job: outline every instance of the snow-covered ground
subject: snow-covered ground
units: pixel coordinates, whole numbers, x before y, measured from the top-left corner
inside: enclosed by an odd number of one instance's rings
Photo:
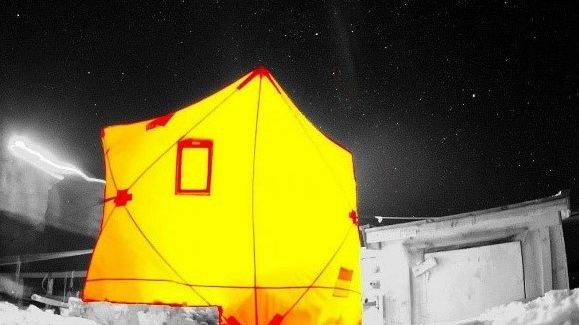
[[[19,309],[18,307],[7,302],[0,302],[0,325],[97,325],[97,323],[93,321],[76,317],[66,317],[54,314],[51,310],[44,311],[33,305],[28,306],[26,309]]]
[[[547,293],[543,296],[527,303],[518,302],[514,302],[492,308],[475,318],[465,321],[459,322],[460,325],[521,325],[525,324],[532,325],[568,325],[579,324],[579,288],[572,290],[554,290]]]
[[[115,304],[106,302],[82,303],[78,298],[70,298],[69,303],[69,308],[63,309],[61,315],[57,315],[51,310],[44,311],[32,305],[22,309],[7,302],[0,302],[0,325],[155,325],[159,324],[174,325],[212,325],[217,324],[218,313],[215,307],[174,307],[159,305],[137,305]]]
[[[477,317],[455,323],[462,325],[566,325],[579,324],[579,289],[572,290],[556,290],[548,292],[542,297],[527,303],[514,302],[492,308]],[[44,311],[34,306],[21,309],[7,302],[0,302],[0,325],[83,325],[114,324],[107,321],[101,322],[70,316],[55,315],[52,311]],[[164,323],[165,319],[161,320],[163,313],[137,311],[134,316],[139,320],[133,324],[149,325]],[[171,324],[199,324],[206,323],[193,320],[181,319]],[[120,305],[112,309],[121,311],[127,308]],[[110,315],[119,316],[116,312]],[[365,324],[369,325],[378,325],[376,324]]]

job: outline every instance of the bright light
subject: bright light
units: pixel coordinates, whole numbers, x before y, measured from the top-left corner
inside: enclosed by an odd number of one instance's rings
[[[9,139],[8,146],[9,150],[13,155],[42,170],[46,173],[55,178],[62,180],[67,175],[76,175],[81,177],[87,181],[92,182],[105,183],[105,181],[97,178],[93,178],[88,176],[78,168],[68,163],[61,163],[50,159],[40,152],[45,150],[36,150],[30,147],[33,146],[26,143],[30,143],[25,137],[14,136]]]

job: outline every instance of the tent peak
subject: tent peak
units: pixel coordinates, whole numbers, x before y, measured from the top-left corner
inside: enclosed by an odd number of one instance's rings
[[[252,80],[257,76],[261,78],[265,77],[269,80],[276,90],[277,92],[281,94],[281,92],[276,82],[273,80],[271,72],[264,66],[257,66],[251,73],[236,89],[240,90],[244,87]]]
[[[268,68],[262,65],[258,66],[252,71],[255,73],[256,73],[261,76],[271,75],[271,73]]]

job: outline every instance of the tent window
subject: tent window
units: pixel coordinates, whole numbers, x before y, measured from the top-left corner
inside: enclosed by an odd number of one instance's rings
[[[177,154],[176,171],[175,193],[183,195],[210,195],[212,163],[213,145],[213,140],[189,139],[184,139],[178,142]]]

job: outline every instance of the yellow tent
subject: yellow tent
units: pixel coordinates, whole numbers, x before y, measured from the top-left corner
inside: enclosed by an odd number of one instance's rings
[[[266,68],[259,68],[204,100],[171,114],[145,121],[107,127],[101,132],[106,168],[105,204],[100,234],[91,260],[83,293],[84,301],[99,301],[196,306],[219,306],[221,324],[359,324],[361,316],[359,253],[356,208],[356,187],[351,153],[325,136],[300,113]]]

